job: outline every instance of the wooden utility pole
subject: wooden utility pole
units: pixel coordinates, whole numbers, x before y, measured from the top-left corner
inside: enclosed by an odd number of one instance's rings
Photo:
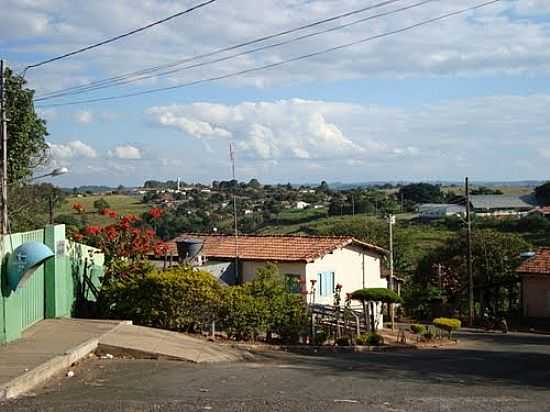
[[[2,235],[8,234],[8,176],[7,172],[8,168],[7,145],[8,138],[7,121],[7,107],[6,82],[4,68],[4,61],[0,59],[0,106],[1,156],[1,166],[0,170],[1,174],[0,182],[1,186],[1,191],[0,230]]]
[[[235,280],[239,283],[241,283],[239,278],[240,274],[239,267],[239,255],[238,232],[238,228],[237,205],[237,198],[236,193],[238,184],[234,187],[233,198],[234,229],[235,251]],[[230,159],[232,163],[232,175],[233,181],[237,181],[236,180],[235,157],[232,144],[230,144]]]
[[[395,216],[391,213],[388,217],[389,229],[389,253],[390,251],[389,262],[390,269],[388,285],[390,290],[394,291],[394,262],[393,239],[393,225],[395,224],[396,220]],[[394,304],[390,302],[390,314],[392,326],[392,330],[396,329],[395,328],[395,323]]]
[[[467,266],[468,280],[469,322],[469,326],[472,326],[474,321],[474,292],[473,277],[472,254],[472,232],[471,211],[470,200],[469,179],[467,176],[465,179],[465,197],[466,215],[467,237]]]

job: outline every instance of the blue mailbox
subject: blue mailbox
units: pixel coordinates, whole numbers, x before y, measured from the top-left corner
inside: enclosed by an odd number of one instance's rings
[[[7,265],[7,277],[8,285],[13,292],[19,287],[22,287],[36,269],[48,259],[54,256],[54,254],[51,249],[41,242],[35,241],[28,241],[17,247],[9,257]]]

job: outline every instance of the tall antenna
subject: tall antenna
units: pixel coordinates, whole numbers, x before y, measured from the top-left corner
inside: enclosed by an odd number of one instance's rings
[[[233,190],[233,204],[234,226],[235,250],[235,277],[238,282],[240,281],[239,276],[239,255],[238,232],[238,228],[237,205],[237,195],[236,197],[237,186],[235,186]],[[230,159],[232,164],[232,177],[233,181],[236,181],[235,155],[231,142],[229,148]]]

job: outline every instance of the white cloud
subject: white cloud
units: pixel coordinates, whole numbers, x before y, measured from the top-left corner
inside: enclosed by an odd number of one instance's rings
[[[247,85],[263,88],[284,83],[298,83],[325,80],[360,79],[378,76],[404,76],[477,75],[487,73],[547,73],[550,69],[550,24],[547,18],[538,18],[550,9],[547,0],[502,1],[480,10],[421,27],[416,30],[366,43],[296,63],[228,80],[231,85]],[[48,71],[28,71],[28,78],[41,92],[143,68],[146,61],[162,64],[193,56],[363,7],[363,3],[356,0],[314,2],[302,0],[240,0],[237,8],[232,2],[218,3],[197,11],[185,19],[185,31],[181,32],[181,22],[176,20],[116,43],[94,50],[93,58],[87,53],[53,64]],[[10,13],[2,15],[9,30],[0,31],[0,41],[21,65],[35,52],[49,57],[128,30],[181,10],[182,3],[151,0],[136,8],[132,0],[81,2],[62,0],[37,2],[12,0],[3,0]],[[403,27],[459,9],[478,4],[478,0],[463,0],[459,2],[434,1],[420,7],[284,46],[217,64],[170,75],[170,80],[149,79],[141,85],[170,84],[223,74],[291,58],[314,51],[332,47]],[[398,5],[390,5],[374,11],[363,13],[334,24],[347,23],[378,12],[397,9]],[[10,23],[11,15],[22,16],[26,24]],[[270,18],[258,20],[257,9]]]
[[[128,145],[121,145],[115,147],[107,153],[111,157],[123,160],[138,160],[142,158],[142,154],[140,149],[134,146]]]
[[[49,143],[50,158],[54,161],[68,161],[77,158],[83,158],[94,159],[97,157],[97,153],[95,149],[79,140],[75,140],[64,144],[59,144]]]
[[[237,155],[241,165],[264,164],[254,170],[273,177],[275,172],[282,180],[302,181],[310,176],[358,180],[373,179],[426,179],[459,178],[468,174],[479,178],[512,179],[547,176],[550,172],[550,165],[541,159],[546,156],[550,157],[550,150],[546,150],[550,127],[546,114],[550,101],[550,95],[541,94],[526,96],[509,95],[463,99],[407,108],[295,99],[269,102],[245,102],[235,105],[200,103],[150,108],[147,113],[151,121],[159,127],[169,127],[198,142],[204,141],[206,135],[195,128],[180,128],[177,119],[185,118],[186,122],[203,124],[206,128],[227,130],[237,148]],[[213,152],[221,156],[227,152],[227,138],[209,134],[207,141]],[[530,167],[522,167],[517,159],[528,161]],[[161,120],[167,115],[174,122],[166,123]],[[274,167],[268,167],[267,161],[278,161]],[[316,173],[311,167],[315,163]]]
[[[349,113],[355,111],[355,106],[342,103],[321,102],[293,99],[270,102],[246,102],[233,106],[219,104],[201,103],[150,108],[146,112],[153,122],[161,126],[170,127],[183,131],[185,135],[197,138],[221,139],[226,141],[230,137],[236,143],[238,151],[245,157],[252,159],[293,159],[338,158],[366,154],[366,146],[355,143],[335,124],[325,118],[332,113],[345,112]]]
[[[94,116],[92,112],[90,111],[78,111],[74,113],[74,120],[81,124],[90,124],[94,120]]]

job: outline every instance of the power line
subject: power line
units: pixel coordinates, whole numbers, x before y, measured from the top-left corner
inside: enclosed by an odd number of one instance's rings
[[[61,103],[42,105],[40,107],[48,108],[106,101],[122,99],[187,87],[209,82],[221,80],[263,70],[270,69],[332,52],[375,40],[409,31],[428,24],[443,20],[447,18],[485,7],[499,2],[503,0],[492,0],[473,6],[448,13],[391,31],[372,36],[330,48],[325,49],[278,62],[246,69],[240,71],[218,76],[193,81],[172,86],[145,90],[143,91],[119,95]]]
[[[187,63],[230,51],[262,42],[293,33],[301,31],[341,19],[370,10],[392,4],[403,0],[387,0],[379,3],[327,18],[294,28],[275,33],[210,52],[200,55],[180,60],[170,63],[156,66],[96,81],[83,85],[75,86],[51,92],[43,96],[39,96],[36,101],[43,100],[55,97],[59,97],[70,91],[84,91],[93,90],[106,87],[112,84],[116,84],[134,76],[138,76],[148,74],[160,70],[167,69]],[[140,80],[143,78],[138,78],[134,80]]]
[[[23,74],[25,74],[27,70],[69,57],[93,49],[116,41],[143,31],[189,13],[213,3],[218,0],[208,0],[192,7],[151,23],[128,32],[81,48],[40,62],[29,65],[24,68]]]
[[[349,27],[361,23],[378,18],[387,16],[418,7],[436,0],[425,0],[416,3],[393,10],[369,16],[344,24],[301,36],[276,43],[259,47],[216,59],[198,63],[171,70],[150,75],[146,75],[135,78],[131,78],[113,83],[83,90],[72,92],[62,93],[50,96],[36,98],[35,102],[43,101],[61,97],[72,96],[111,87],[119,86],[147,79],[165,76],[186,70],[205,66],[233,59],[239,57],[267,50],[272,48],[279,47],[292,43]]]

